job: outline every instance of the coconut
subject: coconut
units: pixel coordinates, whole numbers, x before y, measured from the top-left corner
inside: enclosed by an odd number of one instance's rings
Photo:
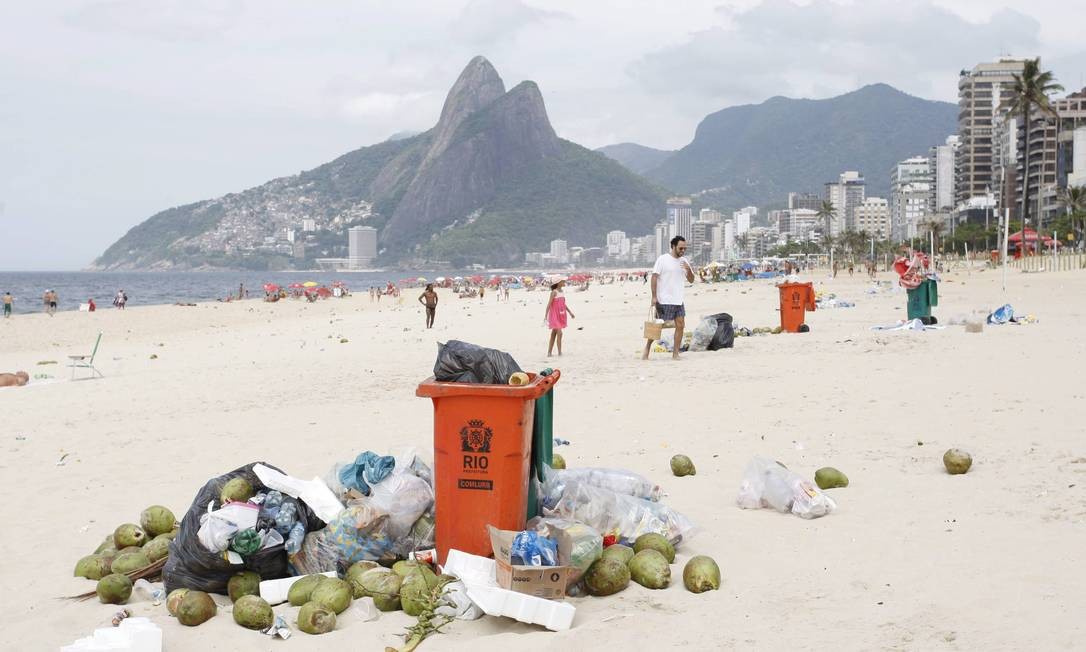
[[[112,572],[125,574],[150,566],[152,562],[143,551],[120,554],[113,561],[111,567]]]
[[[83,557],[77,562],[74,572],[74,577],[82,577],[93,580],[98,580],[111,573],[111,560],[96,554]]]
[[[849,483],[847,476],[840,471],[832,467],[823,467],[816,471],[814,478],[817,485],[820,489],[826,489],[847,487]]]
[[[365,591],[361,584],[361,576],[367,571],[377,567],[376,562],[370,561],[360,561],[353,564],[348,570],[345,576],[346,580],[351,586],[354,599],[365,597]]]
[[[114,540],[115,546],[118,550],[131,546],[141,546],[146,542],[147,538],[146,532],[140,526],[130,523],[119,526],[114,533]]]
[[[176,522],[174,514],[166,507],[159,505],[154,505],[147,508],[141,513],[140,524],[143,529],[150,537],[155,537],[164,533],[170,532],[173,528]]]
[[[401,560],[394,563],[391,570],[402,578],[405,578],[419,566],[418,562],[414,560]]]
[[[188,626],[198,626],[217,614],[217,606],[213,599],[206,593],[201,591],[190,590],[183,596],[177,609],[177,618],[179,623]]]
[[[169,552],[169,539],[160,538],[156,537],[145,545],[142,550],[152,563],[168,556]]]
[[[308,634],[318,635],[332,631],[335,627],[336,623],[336,614],[332,611],[321,605],[315,602],[308,602],[301,607],[297,617],[297,623],[300,630]]]
[[[316,574],[305,576],[293,583],[288,590],[288,601],[293,606],[300,606],[310,601],[311,595],[315,587],[322,581],[329,578],[323,575]]]
[[[167,597],[166,604],[168,613],[172,616],[176,617],[180,604],[184,597],[190,590],[186,588],[181,588],[171,591]]]
[[[635,554],[628,564],[631,579],[645,588],[654,589],[664,589],[670,584],[671,571],[667,561],[661,553],[653,549],[647,548]]]
[[[111,547],[104,550],[98,555],[111,563],[120,553],[116,549]],[[137,551],[140,549],[136,549]]]
[[[114,535],[110,534],[103,541],[96,549],[93,554],[100,554],[105,551],[111,549],[116,551],[116,547]]]
[[[232,576],[228,581],[228,594],[232,602],[237,602],[242,596],[259,596],[259,586],[261,579],[260,575],[253,571],[242,571]]]
[[[589,594],[596,596],[606,596],[619,592],[627,587],[631,578],[628,566],[613,558],[601,558],[593,563],[585,573],[584,580]]]
[[[777,334],[781,334],[783,331],[782,327],[778,326],[774,328],[773,328],[771,332],[776,335]]]
[[[680,477],[691,475],[696,475],[696,469],[690,458],[685,455],[674,455],[670,461],[670,466],[672,471],[675,476]]]
[[[675,550],[673,545],[664,537],[657,533],[647,533],[638,537],[634,543],[633,549],[635,553],[639,552],[645,549],[654,549],[661,553],[669,563],[673,563],[675,558]]]
[[[245,478],[239,477],[230,480],[224,485],[220,493],[220,503],[225,504],[232,501],[241,502],[246,502],[254,495],[254,491],[250,483]]]
[[[552,460],[551,467],[554,469],[566,469],[566,463],[563,457],[557,453],[552,456]]]
[[[137,553],[142,551],[142,548],[139,546],[129,546],[116,551],[115,557],[118,555],[130,553]]]
[[[615,559],[623,564],[628,564],[635,554],[633,549],[627,546],[620,544],[614,544],[604,549],[601,558],[611,558]]]
[[[964,474],[970,469],[972,462],[971,454],[961,449],[953,448],[946,451],[943,457],[943,462],[949,474]]]
[[[692,558],[686,563],[683,572],[683,581],[687,590],[696,593],[719,589],[721,582],[721,573],[717,564],[711,557],[700,555]]]
[[[96,589],[96,593],[99,599],[102,603],[113,604],[124,604],[131,596],[133,585],[132,581],[125,575],[118,573],[114,573],[105,576],[99,580]]]
[[[410,616],[415,617],[422,613],[426,606],[429,598],[431,589],[424,575],[420,572],[415,572],[408,575],[403,581],[400,587],[400,599],[404,613]]]
[[[318,603],[335,612],[337,615],[345,610],[350,604],[352,600],[352,588],[346,581],[336,578],[326,578],[313,589],[310,600]]]
[[[260,630],[266,629],[272,625],[274,620],[274,613],[268,602],[256,595],[249,594],[240,596],[233,605],[233,618],[237,624],[249,629]]]
[[[401,577],[395,573],[383,568],[378,568],[365,572],[361,577],[361,583],[367,595],[373,597],[376,607],[382,611],[393,611],[400,608],[400,589],[402,581]]]

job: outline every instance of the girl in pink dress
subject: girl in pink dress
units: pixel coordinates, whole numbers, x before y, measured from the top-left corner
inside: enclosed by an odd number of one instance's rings
[[[547,325],[551,330],[547,357],[552,355],[556,343],[557,343],[558,355],[562,356],[562,331],[567,325],[567,313],[570,318],[575,318],[574,313],[566,306],[566,299],[562,292],[565,285],[565,280],[560,280],[551,285],[551,291],[549,300],[547,304],[545,318]]]

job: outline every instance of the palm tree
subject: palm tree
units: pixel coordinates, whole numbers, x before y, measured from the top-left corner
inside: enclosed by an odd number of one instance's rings
[[[941,237],[945,229],[945,225],[942,221],[935,219],[928,220],[920,225],[922,229],[928,231],[932,234],[933,244],[933,250],[930,252],[934,261],[935,252],[939,250],[939,248]]]
[[[1059,201],[1064,207],[1071,222],[1072,231],[1075,233],[1076,243],[1076,247],[1082,239],[1082,235],[1076,227],[1076,218],[1082,217],[1086,217],[1086,186],[1069,186],[1061,189]]]
[[[827,237],[831,235],[832,231],[831,225],[837,214],[836,208],[832,202],[828,200],[823,200],[820,207],[815,215],[824,221],[824,233]]]
[[[1049,101],[1049,94],[1057,92],[1061,92],[1065,89],[1056,82],[1052,73],[1048,71],[1042,72],[1039,68],[1039,58],[1025,61],[1021,75],[1013,75],[1012,95],[1000,104],[1000,110],[1008,114],[1021,116],[1025,132],[1022,205],[1023,243],[1025,243],[1024,230],[1029,218],[1030,198],[1029,169],[1030,165],[1031,125],[1033,113],[1056,117]]]

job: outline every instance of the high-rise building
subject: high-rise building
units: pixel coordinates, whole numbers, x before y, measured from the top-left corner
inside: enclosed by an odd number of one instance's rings
[[[890,235],[891,225],[889,205],[887,199],[875,197],[868,197],[854,210],[855,228],[856,232],[863,232],[880,240],[887,239]]]
[[[348,268],[354,270],[371,268],[377,256],[377,231],[374,227],[356,226],[348,229]]]
[[[691,234],[691,228],[693,221],[692,200],[687,197],[672,197],[667,200],[667,219],[670,229],[670,237],[681,236],[689,241]]]
[[[304,218],[302,221],[302,232],[312,232],[316,231],[316,220],[311,218]]]
[[[629,256],[631,243],[627,237],[625,232],[616,230],[608,233],[606,237],[606,254],[608,258],[617,260],[624,259]]]
[[[1059,164],[1057,184],[1061,187],[1086,185],[1086,87],[1052,104],[1060,120],[1060,129],[1057,147]]]
[[[890,219],[889,237],[897,241],[916,237],[918,224],[924,221],[924,217],[932,213],[931,206],[934,185],[928,157],[912,157],[896,164],[891,170],[890,179],[891,196],[889,201]]]
[[[655,244],[654,253],[654,258],[668,252],[670,247],[669,243],[672,236],[670,234],[670,224],[667,222],[661,222],[656,225],[654,229]]]
[[[955,205],[965,204],[971,197],[987,195],[996,184],[997,168],[997,144],[993,139],[993,131],[1000,116],[999,107],[1003,102],[1011,97],[1014,75],[1021,74],[1026,60],[1005,58],[992,63],[980,63],[970,71],[962,70],[959,77],[959,115],[958,134],[961,142],[956,154],[956,164]]]
[[[853,222],[854,208],[864,201],[866,188],[864,176],[859,171],[846,171],[841,173],[837,181],[827,183],[825,187],[826,198],[833,206],[835,210],[835,215],[830,225],[830,234],[836,236],[848,229]]]
[[[735,225],[737,236],[742,235],[750,230],[752,218],[756,217],[758,213],[758,209],[752,206],[748,206],[736,211],[732,213],[732,218]]]
[[[932,146],[929,151],[929,166],[934,184],[932,200],[930,207],[933,211],[947,212],[953,210],[956,204],[955,193],[955,159],[960,140],[958,135],[950,135],[943,145]]]
[[[724,253],[725,259],[729,260],[734,257],[736,249],[736,233],[734,221],[729,220],[724,223]]]
[[[719,223],[723,222],[723,217],[721,212],[717,210],[708,208],[704,208],[700,210],[698,218],[701,221],[713,223]]]
[[[788,210],[803,209],[807,209],[817,211],[821,209],[822,197],[817,193],[800,193],[790,192],[788,196]]]
[[[778,226],[779,233],[791,240],[803,241],[809,240],[812,233],[820,224],[817,210],[799,208],[781,211]]]
[[[567,241],[559,239],[551,240],[549,256],[553,257],[555,263],[563,265],[569,263],[569,251]]]

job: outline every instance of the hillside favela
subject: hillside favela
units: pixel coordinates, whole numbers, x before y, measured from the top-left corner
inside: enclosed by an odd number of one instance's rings
[[[324,650],[523,652],[608,648],[665,650],[1079,650],[1086,637],[1081,611],[1086,535],[1086,340],[1079,336],[1086,305],[1086,6],[1055,2],[710,0],[670,3],[546,0],[451,0],[445,3],[61,2],[0,7],[5,101],[0,111],[0,407],[9,548],[4,561],[4,649],[97,652]]]

